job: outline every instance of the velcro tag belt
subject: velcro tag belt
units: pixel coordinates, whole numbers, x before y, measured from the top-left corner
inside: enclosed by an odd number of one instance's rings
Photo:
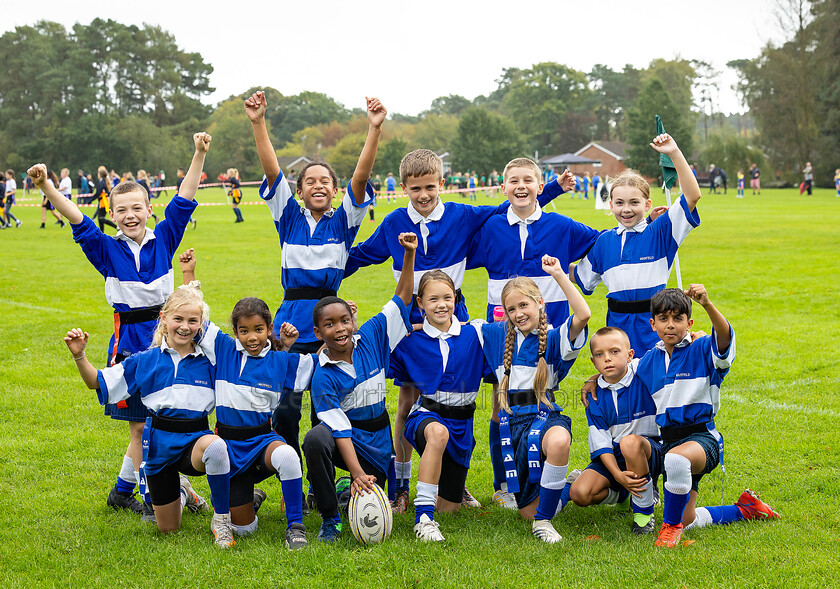
[[[271,432],[270,420],[256,426],[231,426],[216,422],[216,435],[226,440],[241,441],[248,440]]]

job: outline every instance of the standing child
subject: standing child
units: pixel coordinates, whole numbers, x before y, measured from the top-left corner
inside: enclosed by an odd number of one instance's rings
[[[651,209],[650,186],[642,176],[630,169],[622,171],[612,184],[610,190],[610,207],[619,227],[601,234],[593,247],[578,265],[570,264],[569,274],[587,295],[591,295],[602,280],[608,290],[607,296],[608,308],[606,325],[618,327],[628,334],[631,346],[641,356],[657,343],[658,337],[649,327],[650,297],[665,288],[678,249],[691,230],[701,224],[696,206],[702,194],[695,177],[673,138],[665,133],[654,138],[650,147],[672,158],[683,193],[668,211],[649,223],[644,214]]]
[[[338,191],[338,179],[327,163],[309,163],[301,171],[297,180],[297,193],[303,201],[303,209],[295,198],[280,168],[265,125],[266,100],[264,92],[256,92],[244,102],[244,109],[251,122],[258,153],[266,177],[259,190],[271,213],[281,243],[281,280],[284,291],[283,301],[275,316],[275,334],[286,321],[299,331],[299,339],[289,351],[300,353],[315,353],[322,346],[313,332],[312,314],[317,302],[324,297],[336,295],[342,281],[349,250],[357,234],[374,190],[368,181],[374,163],[381,130],[387,111],[377,98],[369,98],[366,103],[369,125],[367,137],[347,192],[338,209],[333,209],[332,202]],[[289,394],[274,413],[273,428],[300,454],[298,438],[302,394]]]
[[[239,207],[242,198],[241,183],[238,169],[234,168],[229,168],[226,173],[227,178],[226,183],[229,188],[227,195],[230,196],[232,208],[236,218],[235,223],[239,223],[244,221],[241,211]]]
[[[563,324],[568,316],[568,305],[565,294],[553,278],[544,271],[540,258],[545,254],[558,258],[565,266],[585,255],[595,241],[598,231],[557,213],[544,213],[536,198],[542,190],[541,173],[535,162],[526,158],[517,158],[508,163],[504,171],[503,191],[510,203],[505,215],[494,216],[484,224],[472,239],[468,254],[468,268],[485,267],[489,273],[488,289],[487,321],[492,322],[495,308],[500,305],[502,288],[510,278],[517,276],[531,277],[542,293],[549,323],[556,326]],[[512,495],[505,490],[497,415],[498,408],[494,407],[490,428],[490,448],[494,474],[494,502],[503,507],[516,509]]]
[[[137,173],[137,182],[146,192],[149,199],[153,198],[149,184],[148,174],[144,169],[140,169]],[[158,221],[158,216],[152,212],[151,215],[156,224]]]
[[[711,524],[724,524],[746,519],[776,519],[779,515],[749,490],[744,491],[735,505],[695,508],[700,478],[714,469],[723,458],[723,440],[716,428],[714,419],[720,406],[720,387],[735,357],[735,337],[731,325],[711,302],[703,285],[693,283],[685,293],[675,288],[662,290],[652,298],[650,324],[662,340],[639,362],[637,373],[651,392],[658,408],[656,420],[660,428],[663,444],[665,482],[664,487],[664,522],[654,545],[671,548],[678,545],[685,526],[700,527]],[[692,299],[703,307],[712,322],[712,334],[692,341],[690,336]]]
[[[166,208],[166,218],[152,230],[145,226],[152,211],[147,192],[139,185],[132,182],[123,183],[111,193],[111,214],[119,228],[118,236],[110,237],[98,230],[91,219],[84,215],[72,201],[65,198],[46,182],[46,168],[42,163],[30,168],[29,174],[54,205],[71,224],[73,236],[94,268],[105,277],[105,298],[114,309],[114,333],[108,347],[108,365],[118,364],[124,359],[149,348],[162,305],[173,291],[174,283],[172,259],[181,240],[190,215],[197,205],[194,199],[199,177],[211,139],[205,132],[193,135],[195,151],[181,194],[175,196]],[[130,440],[116,483],[108,497],[107,504],[115,509],[128,509],[144,514],[144,507],[134,497],[133,492],[141,459],[141,435],[148,412],[138,397],[132,396],[122,403],[105,405],[105,414],[115,419],[129,422]],[[101,179],[107,178],[107,170],[100,168],[105,174]],[[148,507],[145,515],[152,515]]]
[[[57,220],[55,224],[60,224],[61,228],[63,228],[65,224],[60,213],[55,208],[42,192],[42,197],[43,197],[41,209],[41,222],[40,229],[45,229],[46,216],[48,209]],[[59,185],[59,179],[53,170],[47,170],[47,181],[54,189]]]
[[[180,287],[168,297],[162,309],[150,348],[127,358],[121,363],[102,370],[95,369],[85,355],[88,333],[77,328],[68,332],[65,340],[85,384],[96,391],[101,405],[114,404],[132,397],[140,399],[151,415],[143,430],[145,475],[159,531],[167,533],[179,530],[183,508],[198,511],[207,511],[206,502],[194,493],[187,477],[179,477],[179,473],[195,476],[207,474],[214,511],[211,526],[217,547],[225,549],[234,545],[229,509],[230,464],[226,442],[209,430],[208,417],[215,407],[214,368],[201,349],[196,349],[195,341],[210,313],[198,287],[193,284]]]
[[[344,276],[350,276],[362,267],[392,260],[392,270],[396,279],[400,279],[402,254],[397,238],[400,233],[413,232],[421,238],[415,263],[415,285],[425,273],[433,269],[440,269],[451,278],[455,287],[454,314],[459,321],[469,321],[469,316],[461,288],[467,266],[467,257],[471,241],[488,220],[495,217],[502,219],[512,205],[506,201],[497,206],[474,206],[457,202],[441,202],[440,193],[444,188],[443,162],[432,150],[419,149],[406,154],[400,164],[400,186],[409,199],[407,207],[398,209],[388,214],[369,238],[351,249]],[[401,385],[395,424],[397,434],[396,459],[397,494],[394,511],[401,514],[408,506],[411,466],[411,447],[402,437],[405,420],[419,393],[413,387]],[[566,173],[535,196],[541,206],[572,187],[572,174]],[[414,324],[422,323],[424,314],[415,297],[410,311],[410,321]],[[473,506],[477,503],[472,497],[465,495],[465,500]]]
[[[387,202],[391,202],[392,196],[395,202],[396,201],[395,190],[396,182],[393,173],[389,172],[386,181],[386,194]]]
[[[593,197],[594,199],[598,200],[599,196],[599,186],[601,183],[601,178],[597,172],[595,172],[592,177]]]
[[[556,328],[550,329],[545,301],[536,283],[528,277],[515,278],[507,282],[502,290],[501,299],[506,319],[504,323],[488,323],[482,326],[485,357],[499,382],[494,405],[500,408],[498,415],[503,453],[504,473],[508,491],[514,494],[521,516],[533,521],[532,532],[538,539],[552,544],[562,539],[550,522],[557,510],[565,486],[571,440],[571,420],[554,401],[554,391],[570,369],[587,338],[587,327],[590,311],[583,297],[574,287],[564,272],[562,263],[555,257],[543,255],[541,268],[553,279],[569,301],[573,314]]]
[[[738,170],[737,175],[737,193],[736,198],[743,198],[744,196],[745,182],[745,178],[744,174],[742,170]]]
[[[840,197],[840,168],[838,168],[835,172],[834,179],[836,190],[836,197]]]
[[[411,383],[419,389],[420,397],[406,420],[404,433],[400,430],[397,435],[409,441],[421,455],[418,476],[414,531],[418,539],[425,541],[444,541],[434,516],[434,511],[455,512],[462,506],[466,479],[475,442],[473,435],[473,418],[476,396],[486,369],[481,343],[480,327],[470,324],[463,326],[455,315],[456,289],[451,278],[440,269],[424,272],[418,286],[417,304],[425,313],[422,331],[413,332],[401,341],[392,354],[390,375],[405,383]]]
[[[231,324],[235,333],[235,339],[221,332],[215,324],[209,324],[199,345],[216,367],[216,433],[226,442],[231,463],[230,502],[231,520],[234,533],[245,536],[256,531],[258,519],[256,513],[266,494],[254,486],[274,473],[281,482],[287,521],[285,536],[287,549],[296,550],[307,546],[303,516],[302,474],[299,460],[293,449],[270,428],[271,415],[284,390],[305,390],[309,385],[314,370],[315,356],[284,353],[294,340],[298,333],[289,323],[281,327],[282,341],[278,341],[273,334],[271,314],[265,301],[249,296],[236,303],[231,315]],[[194,251],[190,248],[179,257],[185,281],[194,279],[195,261]]]
[[[113,221],[107,219],[106,213],[109,209],[109,196],[112,188],[110,182],[108,170],[103,166],[99,166],[98,171],[98,181],[94,192],[94,196],[91,202],[96,203],[96,209],[94,214],[91,218],[97,219],[99,227],[99,231],[103,233],[105,224],[116,229],[116,226]]]
[[[597,401],[591,401],[585,411],[589,427],[589,447],[591,463],[564,492],[563,503],[570,498],[576,505],[585,506],[601,503],[613,503],[623,495],[632,494],[632,511],[634,515],[631,530],[637,534],[649,534],[655,532],[654,509],[654,489],[660,474],[662,458],[659,431],[656,421],[656,406],[642,379],[635,377],[636,364],[633,360],[634,353],[627,335],[621,329],[607,326],[598,330],[590,339],[591,359],[599,374],[597,378]],[[615,495],[612,502],[609,495]]]
[[[408,305],[412,299],[414,255],[417,245],[416,234],[400,234],[399,243],[404,247],[403,270],[394,295],[381,312],[363,324],[356,333],[354,316],[347,302],[337,297],[325,297],[316,304],[312,318],[316,335],[325,343],[326,349],[320,353],[311,389],[313,405],[321,422],[306,434],[303,445],[309,479],[322,523],[317,539],[323,542],[334,542],[339,535],[342,526],[334,483],[336,467],[349,471],[352,481],[351,494],[372,489],[374,483],[384,488],[390,467],[393,449],[390,421],[385,405],[386,381],[390,354],[408,332]]]
[[[584,175],[582,179],[582,190],[584,199],[588,199],[589,190],[590,186],[590,178],[588,170]]]
[[[11,208],[15,203],[15,197],[17,188],[15,178],[15,172],[11,169],[7,169],[5,173],[6,178],[4,194],[5,198],[3,213],[4,228],[10,228],[13,220],[17,228],[23,223],[11,213]]]

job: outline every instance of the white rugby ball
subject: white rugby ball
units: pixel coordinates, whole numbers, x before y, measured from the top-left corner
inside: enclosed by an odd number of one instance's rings
[[[357,541],[366,545],[383,541],[389,537],[392,528],[393,516],[389,500],[386,494],[378,485],[374,484],[373,491],[355,493],[348,504],[348,518],[351,530]]]

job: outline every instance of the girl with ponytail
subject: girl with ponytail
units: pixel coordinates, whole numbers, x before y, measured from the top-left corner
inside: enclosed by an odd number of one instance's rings
[[[533,521],[532,532],[540,540],[550,543],[558,542],[561,538],[550,521],[558,510],[562,491],[565,485],[571,439],[571,421],[554,402],[554,391],[570,369],[587,338],[587,327],[590,311],[582,295],[574,288],[558,259],[545,254],[542,259],[542,269],[556,281],[567,298],[572,314],[563,324],[554,328],[548,323],[543,297],[534,281],[526,277],[517,277],[507,282],[502,291],[501,300],[505,315],[505,322],[482,325],[484,353],[499,382],[494,404],[498,406],[507,489],[514,494],[522,517]]]

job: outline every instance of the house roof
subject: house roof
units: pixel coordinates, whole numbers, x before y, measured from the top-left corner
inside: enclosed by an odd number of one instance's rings
[[[546,165],[563,165],[584,164],[595,163],[599,161],[587,158],[576,154],[568,153],[558,155],[545,157],[540,159],[540,163]]]
[[[593,142],[595,141],[589,143],[574,153],[579,154],[591,147],[594,147],[607,154],[619,160],[623,160],[626,156],[626,144],[621,142],[601,141]]]
[[[283,156],[277,158],[279,166],[283,169],[289,169],[299,164],[306,164],[311,163],[312,160],[304,156]]]

